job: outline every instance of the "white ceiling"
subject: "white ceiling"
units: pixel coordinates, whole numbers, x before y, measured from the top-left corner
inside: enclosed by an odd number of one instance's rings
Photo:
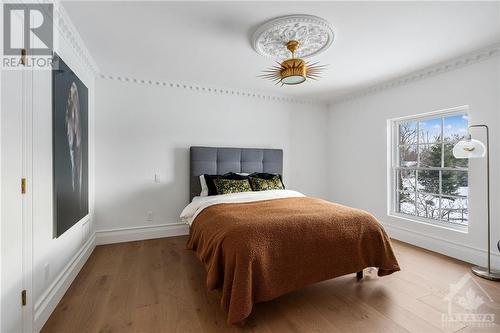
[[[183,2],[62,2],[101,70],[101,74],[225,87],[328,100],[449,59],[468,52],[500,41],[500,2],[494,2]],[[256,77],[264,69],[272,65],[272,61],[257,54],[251,46],[251,36],[257,26],[272,18],[291,14],[307,14],[320,16],[330,22],[337,37],[327,52],[312,58],[330,65],[323,79],[296,86],[281,87]]]

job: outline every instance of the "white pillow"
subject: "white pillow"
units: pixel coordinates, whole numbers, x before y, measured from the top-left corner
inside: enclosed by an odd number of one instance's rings
[[[200,175],[200,180],[201,190],[200,197],[204,197],[208,196],[208,189],[204,175]]]

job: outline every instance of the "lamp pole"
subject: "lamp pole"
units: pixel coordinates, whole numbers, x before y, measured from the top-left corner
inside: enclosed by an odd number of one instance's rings
[[[488,239],[487,244],[488,248],[487,271],[482,268],[478,266],[472,267],[472,272],[477,275],[484,278],[492,280],[500,280],[500,275],[496,272],[491,272],[491,224],[490,201],[490,160],[489,137],[489,126],[482,124],[478,125],[473,125],[469,126],[469,129],[474,128],[486,128],[486,148],[487,170],[487,219],[488,223],[487,228]]]
[[[491,237],[490,232],[491,234],[490,219],[490,162],[489,139],[489,127],[486,125],[472,125],[468,128],[486,128],[486,148],[487,170],[487,216],[488,226],[487,230],[488,234],[488,263],[487,265],[488,273],[491,273],[491,260],[490,253]]]

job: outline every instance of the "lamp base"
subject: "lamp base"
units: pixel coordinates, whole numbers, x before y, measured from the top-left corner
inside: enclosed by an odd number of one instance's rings
[[[482,278],[494,281],[500,281],[500,271],[494,270],[490,270],[489,273],[487,268],[478,266],[475,266],[471,268],[471,269],[474,274]]]

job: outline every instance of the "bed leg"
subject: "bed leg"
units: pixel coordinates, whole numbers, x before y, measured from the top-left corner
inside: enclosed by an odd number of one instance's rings
[[[363,271],[360,271],[356,273],[356,276],[357,280],[361,280],[363,277]]]

